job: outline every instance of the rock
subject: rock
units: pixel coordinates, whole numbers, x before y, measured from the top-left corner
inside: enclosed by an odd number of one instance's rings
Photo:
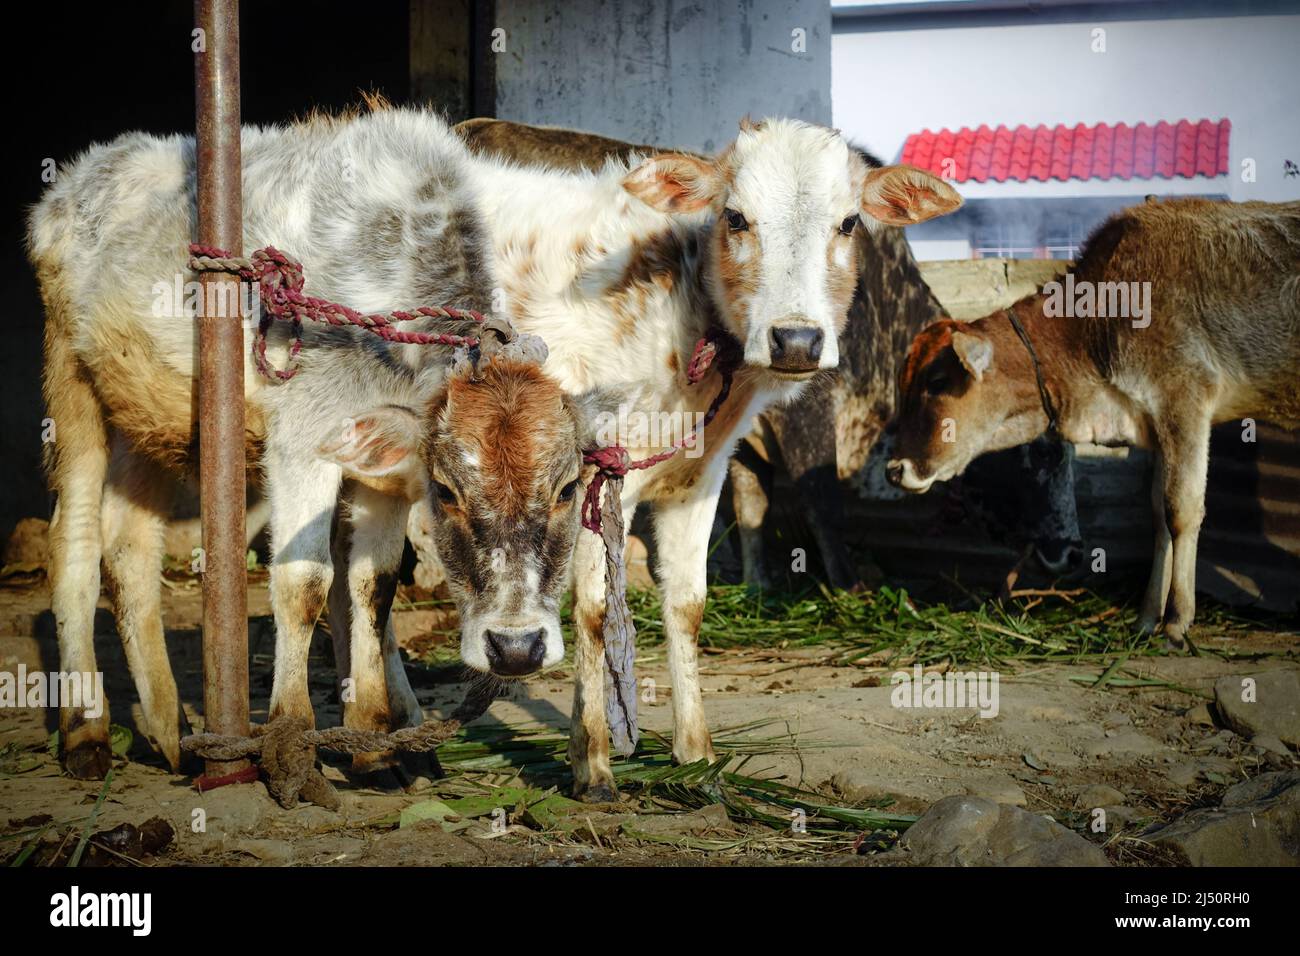
[[[265,816],[284,813],[268,794],[265,784],[260,781],[255,783],[221,787],[201,794],[197,803],[205,810],[205,825],[207,833],[219,837],[250,831],[258,827]]]
[[[306,829],[336,826],[339,821],[338,812],[306,803],[301,803],[295,808],[285,812],[285,821]]]
[[[1193,866],[1300,866],[1300,771],[1264,774],[1228,788],[1220,807],[1194,810],[1168,825],[1142,833],[1143,840],[1172,849]]]
[[[243,839],[230,847],[246,853],[262,862],[275,866],[285,865],[292,861],[294,854],[294,848],[288,841],[275,839]]]
[[[1252,746],[1266,752],[1285,757],[1291,756],[1291,752],[1279,737],[1272,734],[1257,734],[1249,740]]]
[[[1125,799],[1124,794],[1112,787],[1100,784],[1084,786],[1076,796],[1075,807],[1083,809],[1089,809],[1112,806],[1122,806]]]
[[[1284,795],[1286,791],[1300,785],[1300,771],[1266,773],[1234,785],[1226,790],[1221,801],[1222,807],[1238,807]]]
[[[1135,755],[1148,755],[1157,754],[1168,749],[1165,745],[1131,728],[1121,728],[1107,731],[1107,736],[1102,739],[1086,742],[1081,748],[1086,755],[1095,759],[1104,759],[1116,754]]]
[[[1102,851],[1079,835],[1044,817],[978,797],[954,796],[939,800],[905,833],[900,842],[915,865],[986,866],[1109,866]]]
[[[1101,807],[1106,815],[1108,831],[1113,831],[1137,822],[1151,820],[1155,815],[1153,811],[1119,805]]]
[[[1231,675],[1220,678],[1215,685],[1215,703],[1220,717],[1229,728],[1248,738],[1261,734],[1274,735],[1290,746],[1300,746],[1300,675],[1295,671],[1276,670],[1254,675]],[[1242,685],[1248,679],[1254,681],[1253,699],[1242,700],[1249,690]]]
[[[1207,727],[1214,727],[1214,720],[1209,707],[1207,703],[1202,702],[1197,704],[1188,710],[1184,715],[1185,719],[1193,726]]]
[[[49,521],[32,517],[18,520],[5,545],[1,564],[5,566],[13,565],[34,570],[45,567],[49,558],[48,535]]]
[[[999,776],[993,776],[975,781],[966,785],[966,791],[969,795],[987,798],[1001,804],[1022,807],[1027,804],[1027,799],[1023,790],[1011,779]]]

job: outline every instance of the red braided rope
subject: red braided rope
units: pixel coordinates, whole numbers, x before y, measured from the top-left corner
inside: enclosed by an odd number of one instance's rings
[[[199,244],[190,244],[190,268],[199,271],[219,271],[237,274],[245,281],[258,283],[262,308],[254,348],[257,369],[266,377],[285,381],[297,373],[302,342],[303,319],[338,326],[350,325],[363,328],[392,343],[474,347],[480,342],[477,338],[443,333],[408,332],[398,329],[393,324],[423,317],[484,323],[488,318],[478,311],[438,307],[424,307],[409,311],[394,311],[387,314],[365,314],[346,306],[302,293],[304,278],[302,264],[271,246],[258,250],[246,259],[232,257],[224,250]],[[293,338],[289,353],[289,366],[284,369],[273,369],[266,357],[266,334],[275,318],[291,322]]]
[[[696,344],[685,375],[689,384],[698,384],[716,362],[723,384],[710,404],[702,420],[685,435],[663,452],[635,461],[630,460],[626,450],[617,444],[584,452],[584,463],[597,465],[597,471],[588,487],[582,506],[582,526],[599,535],[601,530],[600,493],[606,479],[623,479],[629,471],[646,469],[674,457],[679,450],[692,444],[701,430],[712,422],[730,393],[735,372],[741,363],[741,356],[734,340],[724,332],[713,326]]]

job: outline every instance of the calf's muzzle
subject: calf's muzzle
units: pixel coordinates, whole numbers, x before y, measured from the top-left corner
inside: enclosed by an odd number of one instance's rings
[[[770,367],[775,370],[795,373],[814,372],[818,370],[825,336],[820,328],[806,325],[776,325],[769,330],[769,347]]]
[[[509,631],[488,629],[484,633],[484,647],[491,673],[505,677],[519,677],[535,672],[541,667],[546,653],[545,629]]]

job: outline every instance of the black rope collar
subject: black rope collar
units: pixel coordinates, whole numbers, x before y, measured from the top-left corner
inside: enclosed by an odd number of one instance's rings
[[[1036,351],[1026,331],[1015,314],[1013,309],[1007,309],[1006,314],[1015,332],[1024,345],[1030,357],[1042,406],[1048,420],[1048,433],[1054,437],[1059,434],[1058,419],[1056,409],[1046,386],[1041,367]]]

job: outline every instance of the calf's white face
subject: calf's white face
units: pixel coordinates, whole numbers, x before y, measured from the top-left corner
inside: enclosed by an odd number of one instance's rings
[[[629,173],[624,188],[665,212],[687,212],[709,208],[715,214],[704,255],[710,293],[728,330],[743,344],[745,362],[793,381],[839,365],[839,334],[843,329],[859,273],[851,235],[864,216],[887,225],[910,225],[957,209],[962,200],[950,186],[923,170],[900,166],[871,169],[835,130],[791,120],[767,120],[757,124],[744,123],[736,142],[712,161],[675,153],[651,157]]]

